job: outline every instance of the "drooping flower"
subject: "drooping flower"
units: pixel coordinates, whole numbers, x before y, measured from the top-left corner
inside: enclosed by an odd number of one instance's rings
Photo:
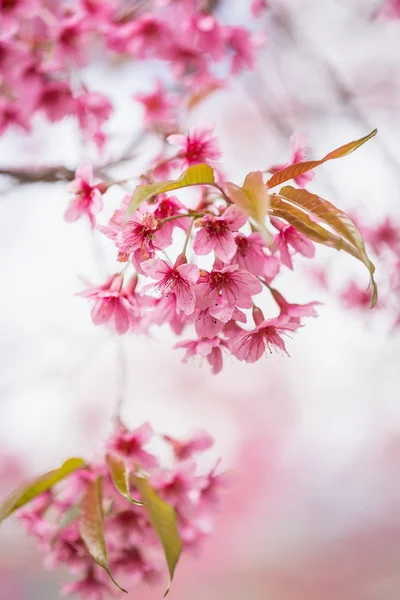
[[[267,348],[271,354],[273,347],[288,355],[282,335],[295,331],[301,325],[291,322],[290,318],[275,318],[265,320],[262,311],[257,308],[253,312],[256,327],[252,330],[239,335],[231,341],[231,351],[239,360],[243,360],[251,363],[256,362],[264,353]]]
[[[269,288],[280,309],[280,318],[284,317],[289,319],[292,323],[300,323],[300,317],[318,317],[315,307],[321,304],[315,301],[305,304],[292,304],[288,303],[280,293],[275,288]]]
[[[174,294],[176,298],[176,308],[188,315],[194,311],[195,303],[195,292],[194,287],[199,277],[199,269],[197,265],[181,263],[176,264],[172,267],[167,261],[158,259],[152,259],[141,264],[142,268],[145,273],[158,282],[158,283],[146,285],[143,291],[152,288],[159,291],[165,295]]]
[[[173,348],[181,348],[187,350],[182,360],[185,364],[190,358],[198,356],[206,359],[211,366],[214,374],[220,373],[223,365],[222,347],[227,347],[226,343],[221,339],[217,337],[213,338],[202,338],[195,340],[190,340],[179,342]]]
[[[179,151],[178,157],[181,159],[184,166],[190,166],[201,163],[209,163],[219,159],[221,155],[216,138],[213,133],[211,128],[204,128],[201,130],[194,130],[186,135],[175,134],[168,137],[168,141],[173,145],[178,147]]]
[[[237,231],[247,222],[247,218],[237,206],[231,204],[224,212],[221,216],[217,216],[208,214],[195,223],[199,228],[196,234],[193,246],[194,252],[198,255],[208,255],[213,249],[216,255],[225,263],[229,262],[235,254],[237,248],[233,232]]]
[[[109,323],[114,330],[119,334],[123,334],[127,332],[129,328],[134,326],[138,323],[140,316],[140,297],[133,293],[137,282],[137,276],[132,278],[130,284],[123,290],[123,276],[119,274],[114,274],[101,286],[90,288],[77,294],[87,298],[95,302],[91,314],[94,324],[99,325]]]
[[[131,431],[122,426],[117,429],[112,439],[107,446],[109,450],[121,456],[131,464],[136,463],[147,469],[154,468],[157,464],[156,457],[142,448],[153,438],[153,430],[149,423],[145,423],[135,430]]]
[[[173,449],[175,457],[179,460],[185,460],[192,457],[193,454],[204,451],[213,446],[214,442],[213,438],[204,430],[196,430],[187,440],[180,440],[167,435],[163,436],[165,440],[169,442]]]
[[[135,100],[141,103],[144,109],[144,116],[145,126],[150,127],[174,123],[175,115],[175,110],[177,106],[177,98],[173,97],[172,95],[168,94],[161,82],[157,80],[155,89],[153,92],[146,94],[141,93],[134,96]]]
[[[308,149],[306,145],[308,137],[299,133],[294,133],[290,139],[290,147],[291,155],[289,160],[286,164],[275,165],[268,170],[272,173],[275,173],[291,165],[307,160]],[[301,187],[305,187],[314,177],[314,171],[310,170],[294,178],[294,181]]]
[[[312,258],[315,254],[315,246],[311,241],[292,226],[282,222],[274,217],[271,217],[271,223],[280,231],[274,238],[275,244],[279,252],[282,263],[290,269],[293,270],[293,263],[289,249],[289,245],[297,252],[308,258]]]
[[[67,188],[70,192],[74,193],[74,197],[66,211],[64,217],[67,222],[72,222],[78,219],[85,214],[87,215],[93,228],[96,223],[96,215],[102,210],[103,206],[102,194],[106,191],[107,187],[104,183],[93,184],[93,169],[89,162],[83,161],[76,172],[74,180],[68,184]]]
[[[235,236],[236,252],[232,258],[232,264],[238,264],[240,268],[246,270],[254,275],[259,276],[264,275],[267,267],[267,257],[264,251],[266,245],[264,239],[261,234],[257,232],[253,232],[249,236],[239,233]]]

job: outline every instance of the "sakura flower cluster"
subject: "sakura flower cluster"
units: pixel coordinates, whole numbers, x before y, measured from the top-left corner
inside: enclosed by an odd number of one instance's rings
[[[190,439],[180,440],[165,435],[161,437],[166,441],[169,467],[162,466],[160,460],[150,452],[148,446],[154,436],[150,424],[146,423],[131,432],[121,425],[116,430],[106,446],[104,460],[91,463],[70,474],[54,487],[38,496],[17,513],[29,533],[35,537],[39,547],[45,555],[45,564],[50,568],[67,567],[75,581],[64,584],[61,589],[61,594],[67,596],[75,593],[85,600],[101,600],[114,596],[118,590],[113,584],[107,572],[96,563],[89,552],[82,528],[81,504],[89,486],[96,480],[101,480],[101,528],[107,550],[109,570],[118,584],[130,589],[141,582],[152,584],[162,581],[166,570],[161,545],[144,506],[132,503],[119,492],[114,482],[109,466],[111,457],[123,463],[130,473],[129,482],[131,499],[138,502],[142,500],[141,493],[135,483],[135,474],[139,472],[145,476],[155,494],[175,510],[177,525],[184,551],[197,549],[202,540],[211,530],[221,491],[227,484],[226,474],[217,472],[217,465],[209,471],[202,474],[198,473],[195,458],[214,444],[212,438],[203,431],[197,431]]]
[[[184,204],[175,194],[159,193],[145,201],[131,214],[127,212],[131,199],[129,195],[122,197],[121,206],[115,211],[107,225],[98,225],[98,229],[115,244],[115,257],[122,268],[101,285],[82,291],[80,295],[88,298],[92,305],[92,320],[97,325],[106,324],[118,333],[146,333],[158,326],[167,325],[181,338],[187,331],[189,336],[174,346],[183,351],[183,361],[195,356],[210,363],[214,373],[221,371],[224,356],[232,355],[243,361],[254,362],[273,350],[286,354],[285,336],[290,336],[302,325],[301,318],[316,315],[314,304],[304,306],[288,303],[272,284],[281,269],[293,269],[296,253],[311,259],[315,250],[312,242],[292,226],[277,217],[270,218],[270,227],[276,231],[267,238],[251,226],[248,215],[232,201],[223,185],[217,184],[217,192],[204,188],[197,188],[193,202]],[[162,169],[168,168],[170,175],[201,162],[214,163],[220,156],[217,140],[209,129],[191,131],[185,136],[173,136],[169,144],[177,150],[169,158],[162,158]],[[278,307],[274,314],[265,317],[261,308],[265,297],[271,297]],[[77,176],[79,189],[96,196],[98,188],[91,181],[83,186],[80,169]],[[143,178],[153,177],[157,165]],[[263,187],[261,173],[254,175]],[[82,202],[80,197],[72,202]]]
[[[176,131],[177,105],[184,100],[189,90],[197,95],[222,86],[228,75],[253,66],[256,49],[262,40],[243,27],[222,24],[212,12],[212,5],[202,0],[154,3],[138,2],[127,3],[122,0],[62,0],[58,2],[38,0],[20,0],[0,3],[0,135],[11,125],[30,131],[35,113],[43,113],[52,123],[70,115],[76,119],[87,141],[92,140],[102,149],[107,138],[104,126],[113,112],[113,105],[109,97],[88,86],[83,67],[98,59],[100,51],[105,61],[119,56],[122,60],[163,61],[168,76],[183,93],[171,94],[160,80],[149,94],[136,94],[133,99],[142,104],[145,112],[145,126]],[[217,78],[214,72],[217,67],[221,75]],[[179,36],[175,33],[179,22]],[[254,10],[259,13],[261,6]]]

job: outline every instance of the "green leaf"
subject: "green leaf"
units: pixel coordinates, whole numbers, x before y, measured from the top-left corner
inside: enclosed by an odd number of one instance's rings
[[[135,505],[142,506],[144,502],[141,502],[132,498],[130,493],[129,480],[130,472],[123,461],[114,455],[108,454],[106,459],[114,485],[121,495]]]
[[[362,262],[369,270],[371,279],[372,291],[371,308],[375,305],[377,298],[377,287],[373,276],[375,267],[368,257],[362,236],[355,224],[345,213],[326,200],[303,189],[297,189],[290,186],[285,186],[280,190],[279,195],[274,195],[271,206],[273,213],[277,216],[281,216],[312,240],[347,252]],[[328,226],[329,230],[319,224],[321,223]],[[316,218],[317,222],[309,216]],[[281,215],[284,210],[285,216]]]
[[[272,236],[265,226],[265,220],[270,204],[270,196],[263,181],[263,174],[259,171],[249,173],[246,177],[242,188],[231,182],[226,182],[225,186],[232,201],[257,224],[264,237],[267,244],[272,246],[273,240]]]
[[[166,502],[162,500],[144,477],[140,476],[134,476],[135,484],[140,493],[151,524],[158,536],[163,548],[170,575],[170,583],[164,595],[164,598],[169,591],[175,569],[179,559],[182,549],[182,542],[178,531],[176,515],[174,508]]]
[[[117,584],[112,576],[109,567],[107,552],[104,535],[104,519],[102,503],[102,485],[101,477],[98,477],[88,484],[80,505],[79,526],[79,530],[88,552],[95,562],[106,571],[115,585],[122,591],[126,593],[128,592]]]
[[[320,160],[316,160],[300,162],[295,163],[283,169],[278,171],[268,180],[267,185],[269,189],[284,182],[297,177],[319,166],[329,160],[340,158],[346,156],[354,151],[377,134],[377,128],[371,132],[371,133],[364,137],[341,146],[328,154]]]
[[[0,522],[36,497],[52,488],[57,483],[74,471],[84,466],[85,462],[79,458],[70,458],[58,469],[52,470],[33,479],[29,482],[21,485],[4,500],[0,506]]]
[[[128,207],[127,212],[128,217],[138,208],[141,203],[148,200],[158,194],[195,185],[213,185],[215,181],[213,168],[206,164],[198,164],[188,168],[177,180],[164,181],[146,185],[137,185],[133,193],[132,199]]]

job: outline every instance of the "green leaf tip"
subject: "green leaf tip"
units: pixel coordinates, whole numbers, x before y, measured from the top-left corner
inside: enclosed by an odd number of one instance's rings
[[[27,483],[21,485],[4,500],[0,506],[0,523],[15,511],[28,503],[33,499],[52,488],[57,483],[74,471],[85,466],[85,460],[73,457],[65,461],[60,468],[45,473],[34,478]]]

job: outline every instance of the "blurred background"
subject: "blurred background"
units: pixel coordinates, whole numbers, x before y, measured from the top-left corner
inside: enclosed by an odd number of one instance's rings
[[[296,271],[279,276],[279,288],[290,302],[322,301],[319,318],[311,320],[287,345],[291,359],[272,355],[254,365],[228,361],[220,375],[212,377],[207,364],[180,364],[181,353],[170,350],[175,338],[166,330],[154,333],[153,339],[130,336],[121,339],[92,324],[87,303],[73,294],[83,288],[81,278],[97,284],[114,268],[114,252],[108,240],[99,234],[93,237],[86,221],[68,224],[62,219],[69,198],[63,183],[9,187],[9,182],[1,182],[0,209],[1,278],[0,313],[0,496],[5,495],[26,476],[51,468],[70,455],[94,456],[109,434],[115,402],[122,388],[126,396],[122,416],[131,428],[149,420],[156,431],[181,436],[200,426],[208,429],[217,441],[211,457],[233,474],[232,485],[225,493],[214,531],[197,556],[183,557],[170,598],[240,598],[284,600],[300,599],[395,600],[400,591],[400,406],[399,335],[392,332],[385,315],[347,310],[309,278],[307,260],[298,258]],[[309,188],[346,210],[374,219],[387,214],[399,219],[400,153],[398,147],[400,131],[400,20],[371,20],[379,0],[269,0],[270,8],[256,26],[269,37],[254,71],[241,75],[227,91],[218,91],[193,112],[189,125],[213,124],[220,139],[224,169],[238,185],[248,171],[287,161],[290,136],[294,131],[308,134],[312,158],[378,128],[379,135],[352,156],[320,168]],[[15,520],[1,527],[0,556],[0,600],[54,600],[64,572],[45,572],[38,549]],[[69,119],[52,126],[37,117],[32,135],[7,132],[0,140],[0,166],[57,163],[74,169],[83,158],[92,158],[82,146],[77,125]],[[89,69],[85,77],[110,95],[118,109],[108,126],[112,152],[131,141],[131,135],[141,130],[141,109],[131,100],[132,93],[149,89],[155,74],[136,64],[102,64]],[[367,274],[349,257],[318,248],[318,265],[336,281],[353,279],[367,284]],[[250,23],[247,0],[222,1],[220,11],[228,22]],[[128,597],[161,598],[163,589],[134,589]],[[110,200],[99,220],[105,224],[115,207]],[[136,159],[135,172],[146,162],[148,149]],[[384,275],[377,262],[377,281]]]

